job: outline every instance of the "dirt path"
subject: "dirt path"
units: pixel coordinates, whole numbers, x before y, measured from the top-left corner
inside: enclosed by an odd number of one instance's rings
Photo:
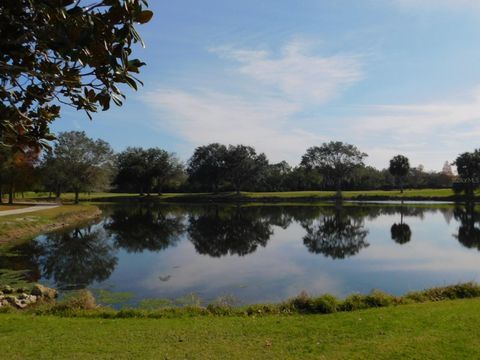
[[[36,205],[17,209],[0,211],[0,217],[5,216],[22,214],[27,213],[35,212],[43,210],[52,209],[57,207],[60,205],[54,204],[40,204]]]

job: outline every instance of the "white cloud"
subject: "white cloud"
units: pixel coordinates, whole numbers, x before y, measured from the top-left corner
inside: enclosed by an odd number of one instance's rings
[[[434,9],[440,9],[444,8],[457,10],[468,9],[480,9],[480,2],[477,0],[394,0],[395,3],[403,7],[408,8]]]
[[[311,54],[312,43],[296,40],[288,43],[282,48],[281,55],[276,57],[265,51],[257,51],[224,47],[211,49],[211,51],[225,58],[233,60],[241,64],[239,72],[264,85],[270,86],[283,92],[288,98],[303,102],[309,102],[317,104],[322,104],[332,99],[349,86],[363,79],[360,57],[353,55],[337,55],[325,57]]]
[[[159,90],[145,94],[145,102],[163,112],[161,126],[179,135],[194,146],[206,144],[212,142],[219,142],[227,144],[244,144],[253,146],[259,151],[266,152],[270,159],[274,161],[286,160],[296,163],[308,144],[317,143],[324,139],[319,136],[307,133],[290,122],[293,115],[301,108],[295,103],[268,98],[256,100],[243,98],[210,91],[190,92],[178,90]]]
[[[329,118],[319,113],[317,105],[326,103],[364,76],[358,56],[339,55],[331,57],[312,55],[310,43],[293,41],[284,46],[277,57],[263,50],[236,49],[224,47],[211,50],[235,65],[233,73],[241,74],[240,78],[228,77],[230,91],[226,93],[213,88],[187,89],[163,88],[149,92],[143,97],[145,102],[160,114],[155,125],[178,136],[189,144],[184,154],[189,155],[194,146],[215,142],[252,145],[259,151],[265,152],[272,161],[286,160],[293,164],[297,163],[307,147],[334,139],[356,144],[369,154],[368,163],[380,168],[384,168],[392,156],[401,153],[411,158],[412,165],[424,164],[427,169],[439,170],[446,160],[452,161],[458,153],[478,147],[475,134],[480,133],[480,88],[475,90],[468,98],[415,104],[378,105],[351,108],[352,115]],[[251,84],[248,91],[244,89],[235,91],[236,85],[242,85],[246,78]],[[306,131],[307,122],[315,132]]]
[[[226,93],[219,90],[203,87],[199,90],[168,88],[161,88],[146,94],[144,101],[162,114],[158,122],[160,127],[174,133],[194,146],[215,142],[237,144],[241,143],[254,146],[257,150],[265,152],[272,161],[286,160],[296,165],[307,147],[325,141],[325,137],[305,131],[298,122],[298,114],[314,106],[327,102],[363,77],[359,57],[348,55],[339,55],[327,57],[311,54],[312,45],[296,40],[288,43],[282,48],[279,56],[275,57],[266,51],[221,47],[210,50],[222,58],[232,61],[235,66],[233,73],[239,76],[238,85],[247,79],[250,85],[248,90]]]
[[[439,170],[444,160],[452,161],[457,154],[477,147],[475,135],[480,133],[478,122],[480,118],[480,89],[475,89],[471,96],[461,101],[448,101],[419,104],[378,105],[365,108],[363,114],[347,119],[342,119],[343,123],[348,123],[352,132],[356,133],[359,139],[364,139],[366,145],[377,144],[373,147],[366,149],[374,160],[376,166],[384,166],[390,157],[398,153],[402,153],[414,159],[416,163],[423,163],[429,168]]]

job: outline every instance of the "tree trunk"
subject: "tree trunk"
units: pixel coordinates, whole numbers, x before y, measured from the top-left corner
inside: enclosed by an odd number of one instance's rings
[[[4,203],[3,202],[3,187],[1,183],[0,185],[0,204]]]
[[[60,186],[58,186],[56,190],[55,195],[56,196],[55,201],[59,203],[61,201],[60,196],[61,198],[61,193]]]
[[[8,204],[11,205],[13,204],[14,194],[14,177],[12,173],[10,180],[8,192],[9,192],[9,195]],[[12,171],[13,173],[13,168]]]
[[[13,192],[13,185],[10,185],[9,192],[8,204],[11,205],[13,205],[13,201],[14,197]]]
[[[341,187],[342,181],[341,179],[337,179],[336,182],[336,197],[339,199],[343,198],[342,197]]]
[[[79,190],[77,189],[75,189],[75,204],[79,204]]]
[[[402,195],[403,193],[403,182],[401,178],[399,179],[400,191]]]
[[[473,184],[470,182],[469,181],[466,185],[466,191],[465,191],[467,199],[469,200],[473,199],[474,193],[473,188]]]

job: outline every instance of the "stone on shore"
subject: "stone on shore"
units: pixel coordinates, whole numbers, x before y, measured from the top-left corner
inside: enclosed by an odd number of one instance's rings
[[[57,298],[58,294],[57,290],[50,288],[44,286],[39,284],[36,284],[33,288],[31,292],[32,295],[46,299],[52,300],[56,298]]]

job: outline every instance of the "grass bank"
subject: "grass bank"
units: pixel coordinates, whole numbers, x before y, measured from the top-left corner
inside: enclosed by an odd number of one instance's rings
[[[0,217],[0,244],[3,243],[29,238],[41,233],[52,231],[65,227],[74,225],[77,223],[89,220],[99,216],[100,210],[96,206],[88,204],[80,205],[63,205],[58,207],[37,212],[6,216]]]
[[[324,359],[414,359],[441,359],[480,358],[480,331],[480,299],[469,299],[381,308],[327,315],[304,315],[245,317],[206,317],[155,319],[136,319],[68,318],[52,316],[35,316],[23,314],[0,314],[0,347],[4,359],[96,359],[100,358],[125,359]]]
[[[233,192],[229,192],[216,194],[208,193],[166,193],[161,196],[153,194],[149,197],[145,196],[141,197],[137,194],[125,193],[95,193],[81,194],[80,199],[83,201],[112,201],[126,199],[159,199],[165,201],[190,202],[303,202],[311,202],[327,200],[334,200],[336,193],[332,191],[294,191],[292,192],[241,192],[239,195]],[[454,192],[450,189],[407,189],[402,193],[398,190],[344,191],[343,194],[345,200],[373,201],[392,200],[433,201],[449,201],[462,200],[462,196],[456,196]],[[48,193],[24,193],[25,199],[29,200],[44,201],[48,199]],[[75,195],[71,193],[62,194],[62,201],[73,201]],[[476,194],[477,199],[480,198],[480,190]]]
[[[336,193],[332,191],[296,191],[294,192],[242,192],[239,194],[233,193],[207,194],[203,193],[193,194],[165,194],[160,198],[169,201],[184,201],[201,202],[205,201],[228,202],[234,201],[243,202],[297,202],[301,201],[310,202],[329,200],[335,199]],[[461,200],[463,197],[456,196],[451,189],[423,189],[419,190],[406,190],[402,193],[396,190],[388,191],[384,190],[366,191],[345,191],[342,193],[344,200],[371,201],[396,200],[431,201],[448,201]]]

